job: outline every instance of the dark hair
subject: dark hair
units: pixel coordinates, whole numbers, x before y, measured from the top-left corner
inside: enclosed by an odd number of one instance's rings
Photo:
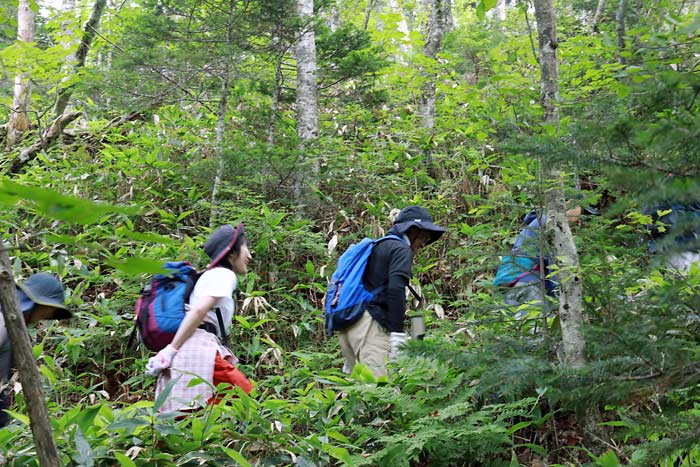
[[[241,232],[233,245],[227,254],[218,262],[217,266],[220,266],[232,270],[233,268],[229,261],[229,257],[232,253],[238,255],[243,245],[247,245],[247,239],[244,232]]]

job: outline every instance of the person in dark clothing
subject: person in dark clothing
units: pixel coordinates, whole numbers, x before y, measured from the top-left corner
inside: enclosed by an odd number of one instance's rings
[[[367,365],[376,376],[386,375],[386,361],[395,357],[399,347],[409,338],[404,332],[404,325],[406,306],[406,289],[412,274],[412,263],[414,255],[423,247],[438,240],[446,230],[432,223],[432,216],[421,206],[408,206],[401,211],[388,233],[399,237],[402,239],[388,238],[378,243],[374,248],[368,261],[363,277],[364,286],[370,291],[382,286],[386,287],[370,303],[360,319],[350,327],[339,332],[339,336],[342,353],[345,360],[343,370],[349,374],[357,362]]]
[[[31,276],[21,284],[17,284],[17,296],[20,307],[27,325],[43,320],[58,320],[69,319],[72,315],[64,303],[64,296],[65,292],[61,281],[56,277],[47,273],[39,273]],[[2,313],[0,313],[0,428],[8,424],[9,418],[5,410],[10,407],[11,399],[10,387],[6,387],[10,379],[13,365],[11,344],[9,338]]]
[[[688,273],[693,265],[700,265],[700,201],[678,202],[665,201],[644,209],[643,213],[650,216],[653,222],[649,227],[651,238],[648,250],[651,254],[662,254],[665,258],[666,266],[670,269],[682,274]]]

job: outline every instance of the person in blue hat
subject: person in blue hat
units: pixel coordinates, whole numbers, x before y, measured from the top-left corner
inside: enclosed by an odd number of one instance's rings
[[[404,330],[406,307],[406,288],[412,275],[412,263],[414,255],[425,246],[437,241],[447,229],[435,225],[429,212],[420,206],[408,206],[399,213],[388,233],[398,236],[402,240],[390,238],[377,244],[369,257],[363,277],[363,283],[367,290],[374,290],[381,286],[386,286],[369,304],[366,310],[358,321],[351,326],[339,332],[340,345],[344,360],[343,372],[350,373],[357,362],[367,365],[376,376],[387,375],[386,362],[395,357],[400,347],[407,341],[408,337]]]
[[[17,284],[17,296],[20,308],[27,325],[36,323],[42,320],[62,320],[71,318],[72,314],[65,304],[65,290],[60,280],[54,275],[47,273],[38,273],[31,276],[21,284]],[[10,378],[13,365],[11,345],[2,313],[0,313],[0,427],[6,426],[9,419],[5,410],[10,407],[11,400],[10,389],[6,385]]]
[[[541,226],[545,225],[547,221],[547,215],[533,210],[526,214],[523,219],[524,228],[519,232],[509,255],[502,256],[493,284],[503,290],[504,303],[509,306],[515,319],[520,320],[527,319],[532,320],[533,324],[530,331],[537,332],[538,315],[542,312],[547,316],[551,316],[553,312],[550,298],[555,296],[558,285],[556,277],[552,277],[549,270],[550,260],[549,256],[542,254],[541,245],[543,241],[540,235]],[[566,219],[570,225],[580,224],[583,216],[592,215],[600,215],[597,209],[590,207],[577,206],[566,211]]]

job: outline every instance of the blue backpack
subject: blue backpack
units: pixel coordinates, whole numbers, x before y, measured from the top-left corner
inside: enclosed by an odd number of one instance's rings
[[[371,291],[367,290],[364,285],[362,279],[368,260],[376,244],[389,238],[403,240],[395,235],[389,235],[378,239],[365,238],[360,242],[349,247],[338,260],[337,268],[332,277],[326,293],[325,302],[325,314],[327,331],[330,336],[334,330],[343,330],[355,323],[361,316],[372,299],[386,287],[381,286]]]
[[[172,340],[185,316],[185,307],[196,282],[200,275],[190,263],[185,261],[165,263],[163,267],[172,273],[168,275],[162,274],[155,274],[148,285],[144,287],[136,303],[136,323],[142,341],[148,349],[157,352],[167,346]]]
[[[539,271],[539,265],[534,258],[526,256],[509,255],[503,257],[496,274],[494,281],[494,286],[503,286],[510,287],[514,285],[522,278],[534,271]]]

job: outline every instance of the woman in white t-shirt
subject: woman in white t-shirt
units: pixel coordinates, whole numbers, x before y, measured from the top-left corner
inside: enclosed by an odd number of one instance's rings
[[[171,343],[149,360],[147,367],[149,374],[158,375],[156,399],[173,379],[179,378],[174,384],[166,402],[160,408],[160,412],[186,411],[219,402],[212,388],[221,383],[241,387],[244,392],[249,393],[253,386],[236,366],[238,360],[222,342],[225,336],[225,328],[231,325],[234,310],[233,293],[237,284],[236,274],[245,274],[251,257],[242,223],[236,227],[225,225],[216,230],[205,243],[204,250],[212,260],[196,283],[189,299],[190,308]],[[200,378],[208,383],[196,384],[190,387],[189,382],[195,378]]]

